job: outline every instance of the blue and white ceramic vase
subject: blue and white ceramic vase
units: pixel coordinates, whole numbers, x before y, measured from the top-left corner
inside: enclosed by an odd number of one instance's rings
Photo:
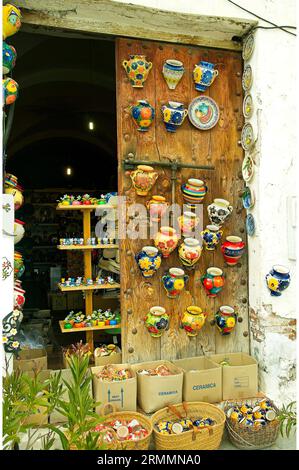
[[[169,102],[161,107],[162,116],[165,124],[166,130],[170,132],[175,132],[178,127],[181,126],[188,113],[187,109],[185,109],[183,103],[169,101]]]
[[[174,90],[183,76],[185,70],[182,62],[179,61],[174,59],[169,59],[164,62],[162,73],[167,84],[169,89]]]
[[[162,255],[161,254],[156,247],[146,246],[141,249],[141,251],[135,255],[135,259],[142,274],[145,278],[153,277],[157,270],[160,268],[161,264]]]
[[[196,65],[194,66],[193,75],[194,80],[195,84],[195,89],[202,92],[206,91],[209,86],[210,86],[218,75],[218,70],[214,69],[214,64],[212,63],[207,62],[203,61],[201,61]]]
[[[274,265],[270,271],[266,276],[266,280],[268,289],[269,289],[272,296],[281,296],[282,292],[287,289],[290,283],[291,279],[289,271],[287,267],[280,265]]]

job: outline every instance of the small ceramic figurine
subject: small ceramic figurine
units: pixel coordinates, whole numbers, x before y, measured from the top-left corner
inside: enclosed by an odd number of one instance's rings
[[[184,289],[189,278],[189,276],[184,273],[183,269],[177,268],[170,268],[167,274],[162,277],[162,282],[165,289],[169,298],[177,298],[181,293]]]
[[[142,132],[147,131],[150,126],[154,120],[155,112],[154,108],[145,100],[138,100],[137,104],[131,107],[131,114],[134,121],[137,127],[137,130]]]
[[[198,225],[200,220],[199,219],[195,213],[189,211],[185,211],[182,215],[178,217],[178,223],[181,231],[183,235],[189,237],[193,234],[195,229]]]
[[[138,252],[135,256],[136,261],[141,272],[144,277],[149,278],[153,276],[160,267],[161,263],[162,255],[159,253],[157,248],[150,246],[144,246],[139,253]]]
[[[233,211],[233,208],[227,200],[216,198],[218,199],[214,199],[213,203],[209,205],[207,209],[209,218],[212,224],[217,225],[221,227]]]
[[[227,239],[226,240],[221,246],[221,250],[225,261],[228,266],[235,266],[239,261],[241,257],[244,252],[245,244],[240,237],[236,236],[229,236],[225,238]]]
[[[197,204],[202,203],[207,192],[207,187],[204,182],[204,181],[194,178],[189,178],[186,184],[182,184],[181,189],[183,196],[184,201],[190,204]]]
[[[17,54],[15,48],[11,45],[10,45],[3,41],[2,47],[3,49],[3,62],[2,60],[3,66],[3,74],[5,75],[9,73],[14,68],[16,61]]]
[[[194,238],[185,238],[183,242],[180,246],[178,250],[179,257],[183,265],[188,269],[194,269],[195,265],[199,260],[201,255],[202,249],[198,240]]]
[[[203,312],[201,308],[196,306],[189,306],[183,314],[181,320],[181,327],[186,331],[187,335],[192,337],[197,335],[198,333],[204,325],[208,313]]]
[[[203,238],[203,243],[206,249],[211,251],[215,249],[219,242],[223,233],[223,231],[216,225],[207,225],[204,231],[201,232],[202,240]]]
[[[218,329],[223,336],[226,335],[230,334],[233,329],[235,328],[237,317],[237,315],[233,308],[229,306],[221,306],[215,315],[215,319]]]
[[[208,296],[209,297],[213,298],[217,296],[221,291],[223,287],[224,283],[224,278],[223,271],[219,268],[215,267],[211,267],[207,269],[206,274],[202,276],[200,280]]]
[[[291,279],[289,270],[287,267],[280,265],[274,265],[266,276],[266,280],[267,286],[272,296],[281,296],[282,292],[287,289],[290,283]]]
[[[3,105],[10,105],[15,102],[18,97],[18,91],[19,87],[17,82],[11,78],[6,78],[2,80],[3,88]]]
[[[195,89],[198,91],[204,92],[213,82],[218,75],[218,70],[214,69],[214,64],[208,62],[202,61],[201,60],[198,64],[194,66],[193,75],[194,80],[195,84]]]
[[[162,73],[167,84],[169,89],[174,90],[183,76],[185,70],[182,62],[174,59],[167,59],[164,64],[163,67]]]
[[[146,206],[150,213],[150,217],[151,221],[155,222],[159,222],[166,212],[168,207],[169,207],[169,203],[166,201],[165,197],[157,195],[153,195],[155,196],[152,196],[151,200],[147,201]]]
[[[145,325],[152,337],[156,338],[161,337],[164,331],[168,329],[169,325],[169,316],[166,312],[165,308],[159,306],[155,306],[150,309],[148,314],[144,318]]]
[[[165,124],[166,130],[170,132],[175,132],[178,127],[182,125],[188,113],[188,110],[184,108],[184,104],[177,102],[170,101],[161,107],[162,116]]]
[[[8,3],[2,7],[3,15],[2,19],[3,23],[3,39],[5,39],[17,33],[19,30],[21,26],[21,19],[22,17],[20,9],[15,6],[16,5],[10,4]]]
[[[145,82],[152,67],[152,62],[148,62],[145,55],[138,54],[140,55],[130,55],[128,60],[123,60],[122,64],[126,72],[132,87],[137,88],[143,88],[144,82]]]
[[[164,227],[161,227],[155,238],[154,243],[157,248],[161,251],[163,258],[168,258],[170,254],[174,251],[177,246],[179,240],[176,232],[174,228],[168,227],[162,226]]]
[[[136,170],[130,172],[130,177],[137,195],[142,196],[146,196],[150,190],[151,190],[155,183],[158,178],[158,174],[153,167],[146,165],[138,165]]]

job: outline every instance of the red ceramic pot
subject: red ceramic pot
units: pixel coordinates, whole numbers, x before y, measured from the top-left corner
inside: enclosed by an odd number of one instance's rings
[[[25,290],[24,290],[19,287],[15,286],[14,289],[14,309],[22,309],[23,306],[25,302]]]
[[[244,252],[245,244],[240,237],[236,236],[228,236],[227,238],[226,236],[226,240],[221,246],[221,250],[225,261],[227,265],[231,266],[235,266],[237,264],[241,257]]]

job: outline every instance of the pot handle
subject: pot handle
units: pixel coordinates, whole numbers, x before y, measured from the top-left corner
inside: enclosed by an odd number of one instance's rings
[[[214,69],[213,74],[215,79],[218,75],[219,73],[219,71],[217,69]]]
[[[125,60],[122,62],[123,67],[126,69],[128,62],[129,61]]]
[[[153,64],[151,63],[153,62],[148,62],[149,67],[148,68],[149,72],[151,69]]]
[[[223,254],[225,249],[224,245],[221,245],[221,251]]]
[[[233,210],[233,206],[229,205],[228,208],[230,212],[230,214]]]
[[[188,114],[188,110],[186,108],[184,111],[184,116],[185,118]]]
[[[186,284],[187,283],[189,279],[189,276],[185,274],[184,276],[184,280]]]
[[[221,237],[223,235],[223,231],[221,230],[218,231],[218,232],[220,235]]]

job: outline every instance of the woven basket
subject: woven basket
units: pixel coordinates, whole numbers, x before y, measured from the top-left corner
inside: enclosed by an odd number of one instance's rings
[[[250,450],[267,448],[271,446],[275,443],[279,433],[279,421],[277,418],[270,422],[265,426],[258,428],[244,426],[228,418],[226,420],[226,427],[230,440],[234,446],[240,449],[245,449]],[[271,405],[278,415],[279,411],[270,399],[266,399],[270,401]],[[225,414],[228,409],[232,407],[231,403],[225,406]],[[236,403],[236,405],[240,406],[245,402]]]
[[[121,441],[117,440],[117,442],[114,441],[110,444],[105,444],[106,448],[110,450],[148,450],[149,448],[151,436],[153,429],[152,424],[150,419],[143,415],[137,412],[122,411],[124,412],[116,412],[106,415],[104,420],[102,424],[116,420],[124,420],[128,421],[133,419],[137,419],[140,423],[148,432],[147,436],[137,441]]]
[[[221,409],[211,404],[203,402],[184,402],[184,403],[164,408],[156,412],[152,417],[152,421],[154,429],[155,444],[156,450],[215,450],[219,448],[221,442],[224,429],[225,419],[225,414]],[[213,419],[217,424],[204,428],[198,428],[175,435],[166,435],[162,434],[155,429],[155,424],[162,420],[178,420],[178,416],[180,419],[189,418],[194,421],[200,417],[208,417]]]

